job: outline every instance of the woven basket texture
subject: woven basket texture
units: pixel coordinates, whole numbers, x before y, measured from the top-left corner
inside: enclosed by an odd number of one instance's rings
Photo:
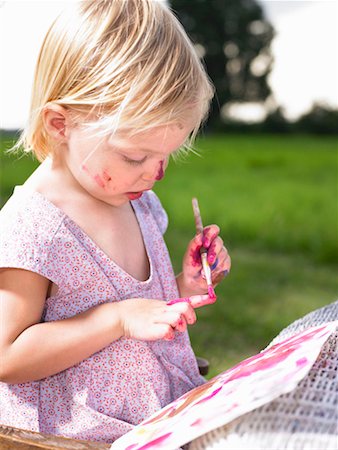
[[[282,395],[273,401],[245,415],[222,427],[216,429],[194,440],[189,446],[189,450],[313,450],[338,450],[338,329],[329,338],[323,347],[318,358],[308,374],[291,393]],[[315,326],[331,321],[338,320],[338,300],[301,318],[286,328],[274,339],[270,345],[274,344],[294,334]]]

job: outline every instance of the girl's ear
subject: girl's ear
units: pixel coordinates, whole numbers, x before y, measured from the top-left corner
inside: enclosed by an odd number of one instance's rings
[[[60,143],[65,142],[67,138],[66,133],[67,123],[69,123],[68,118],[68,113],[66,109],[62,106],[50,103],[45,106],[43,112],[43,121],[45,129],[50,137],[54,140]]]

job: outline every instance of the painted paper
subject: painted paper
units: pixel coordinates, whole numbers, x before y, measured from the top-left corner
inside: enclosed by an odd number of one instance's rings
[[[300,381],[307,375],[318,356],[322,347],[330,335],[338,325],[338,320],[326,324],[311,328],[290,337],[241,362],[235,366],[185,394],[156,413],[112,444],[111,450],[153,450],[157,449],[168,450],[173,450],[207,432],[224,425],[244,414],[275,399],[279,396],[293,390]]]

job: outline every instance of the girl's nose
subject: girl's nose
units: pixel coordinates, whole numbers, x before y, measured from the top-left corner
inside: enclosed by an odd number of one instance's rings
[[[157,165],[150,166],[146,169],[142,176],[142,178],[146,181],[158,181],[162,179],[164,177],[166,166],[167,165],[165,160],[161,160],[161,161],[156,164]]]
[[[156,176],[156,180],[158,181],[162,179],[164,176],[164,169],[165,171],[164,164],[164,160],[163,160],[159,162],[161,163],[160,164],[158,172]]]

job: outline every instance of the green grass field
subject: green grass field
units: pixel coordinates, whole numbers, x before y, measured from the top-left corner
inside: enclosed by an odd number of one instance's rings
[[[194,234],[194,223],[191,206],[191,198],[197,195],[205,224],[216,223],[221,227],[223,239],[232,257],[232,271],[225,281],[217,288],[218,300],[215,304],[198,310],[198,321],[190,330],[191,340],[196,353],[210,359],[212,375],[259,351],[287,324],[310,311],[336,299],[338,290],[337,270],[338,250],[337,139],[332,137],[242,134],[238,135],[208,136],[199,140],[196,146],[201,156],[190,154],[185,160],[170,164],[166,177],[155,189],[169,214],[170,224],[166,238],[175,269],[180,271],[180,262],[188,242]],[[1,150],[1,203],[5,201],[15,184],[21,183],[37,164],[29,157],[7,157]],[[3,136],[2,149],[10,145],[9,137]]]

